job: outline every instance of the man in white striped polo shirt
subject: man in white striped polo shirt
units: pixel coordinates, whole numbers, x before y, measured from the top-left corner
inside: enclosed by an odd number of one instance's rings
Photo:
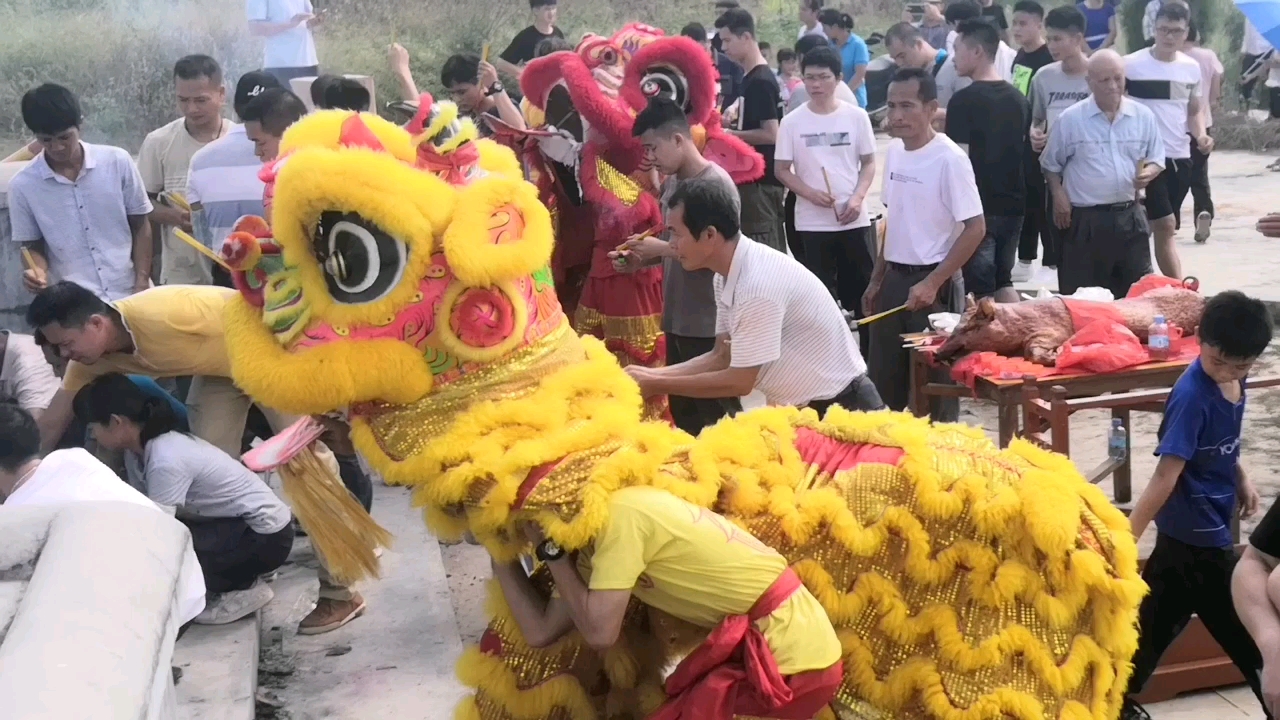
[[[876,389],[866,376],[866,367],[855,340],[831,294],[817,277],[793,258],[741,235],[735,197],[721,182],[696,178],[681,181],[668,203],[672,249],[684,270],[713,269],[717,303],[716,342],[713,351],[682,363],[661,368],[630,366],[626,368],[645,396],[666,394],[697,398],[744,396],[758,388],[772,405],[810,406],[821,413],[834,403],[851,410],[874,410],[884,408]]]
[[[246,215],[262,216],[264,183],[258,176],[263,164],[255,153],[254,143],[246,136],[244,125],[235,125],[223,136],[197,151],[191,159],[187,182],[187,199],[192,205],[193,235],[217,252],[239,218]],[[245,107],[265,90],[282,87],[274,76],[262,71],[252,71],[242,76],[237,84],[233,104],[237,117],[241,116]],[[214,284],[232,288],[229,275],[220,267],[214,266],[212,270]]]

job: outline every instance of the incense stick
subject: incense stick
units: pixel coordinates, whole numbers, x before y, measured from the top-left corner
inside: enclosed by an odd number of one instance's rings
[[[888,316],[903,310],[908,306],[904,304],[894,308],[866,317],[856,321],[855,327],[860,327]]]
[[[174,235],[225,269],[229,272],[235,272],[235,270],[220,256],[191,235],[180,229],[174,228]]]
[[[835,197],[833,193],[827,169],[823,166],[822,172],[826,189],[828,195],[832,197],[834,204]],[[832,210],[838,223],[840,221],[840,214],[833,203]]]
[[[487,42],[482,45],[481,62],[488,62],[489,55],[490,51],[490,44],[491,43]]]

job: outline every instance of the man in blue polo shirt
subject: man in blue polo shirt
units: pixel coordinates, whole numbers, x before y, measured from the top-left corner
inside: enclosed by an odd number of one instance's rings
[[[1273,332],[1269,312],[1262,302],[1230,290],[1208,300],[1200,324],[1201,356],[1186,370],[1170,392],[1158,436],[1158,466],[1130,515],[1132,533],[1138,539],[1154,518],[1158,533],[1154,549],[1142,572],[1150,591],[1141,604],[1139,622],[1140,638],[1121,719],[1150,718],[1131,698],[1140,693],[1165,651],[1195,613],[1243,675],[1265,708],[1260,679],[1262,657],[1234,608],[1230,583],[1236,563],[1231,516],[1247,517],[1257,512],[1261,498],[1239,462],[1245,400],[1244,381],[1256,360],[1269,345]]]

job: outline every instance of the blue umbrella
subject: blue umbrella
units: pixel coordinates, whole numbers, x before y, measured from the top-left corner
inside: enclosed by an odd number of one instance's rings
[[[1236,4],[1248,20],[1274,48],[1280,48],[1280,0],[1236,0]]]

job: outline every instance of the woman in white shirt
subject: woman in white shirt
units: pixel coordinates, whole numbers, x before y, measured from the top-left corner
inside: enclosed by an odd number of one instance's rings
[[[274,593],[258,578],[279,568],[289,556],[293,539],[290,510],[259,477],[235,459],[205,441],[180,431],[177,417],[169,404],[147,394],[124,375],[107,373],[78,391],[73,402],[76,417],[87,425],[95,440],[104,447],[125,451],[131,481],[154,502],[173,514],[190,529],[209,595],[206,610],[194,621],[203,624],[225,624],[254,613],[270,602]]]

